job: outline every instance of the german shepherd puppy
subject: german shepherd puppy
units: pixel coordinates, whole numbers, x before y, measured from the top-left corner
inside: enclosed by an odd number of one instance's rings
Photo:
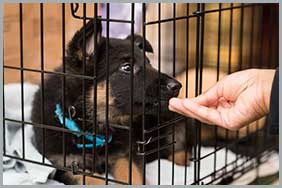
[[[168,102],[171,97],[176,97],[181,87],[180,83],[167,75],[161,73],[159,78],[158,71],[152,67],[148,58],[144,67],[143,50],[153,53],[152,47],[147,40],[144,47],[141,36],[135,35],[129,36],[125,39],[118,39],[110,38],[108,47],[109,59],[109,125],[108,134],[112,136],[112,140],[108,145],[108,171],[116,180],[127,182],[129,178],[128,171],[129,167],[129,131],[122,128],[117,128],[111,125],[116,124],[125,127],[130,127],[130,73],[132,68],[134,73],[133,82],[134,86],[133,93],[132,154],[132,184],[142,184],[142,176],[140,172],[142,165],[142,158],[137,154],[138,148],[137,141],[142,141],[142,137],[143,91],[145,92],[145,128],[148,129],[156,125],[157,121],[156,113],[159,109],[163,113],[168,112]],[[65,60],[65,71],[67,75],[59,74],[50,74],[44,81],[44,87],[41,86],[33,101],[32,118],[33,123],[48,125],[52,127],[63,128],[63,125],[59,121],[54,112],[58,103],[62,106],[63,76],[65,76],[65,110],[67,113],[69,107],[74,106],[76,114],[73,119],[77,124],[81,131],[87,131],[92,133],[95,110],[96,109],[97,134],[106,135],[105,121],[106,113],[105,109],[106,105],[106,39],[101,36],[102,27],[100,21],[97,21],[95,25],[92,19],[76,33],[68,45]],[[60,131],[47,128],[43,130],[39,127],[35,127],[35,137],[34,142],[39,151],[43,154],[57,167],[65,167],[71,169],[74,160],[80,170],[84,169],[88,172],[98,172],[105,164],[105,147],[95,148],[94,157],[92,153],[93,148],[78,148],[77,144],[82,143],[82,139],[71,133],[65,133],[65,135]],[[74,175],[69,171],[58,171],[54,178],[66,184],[81,184],[81,176]],[[131,67],[131,42],[132,36],[135,43],[134,50],[134,67]],[[97,48],[94,50],[94,27],[96,27],[97,35]],[[96,74],[97,92],[95,92],[93,79],[87,78],[94,78],[94,70]],[[160,84],[161,102],[158,101],[158,92],[159,82]],[[144,68],[146,76],[145,83],[145,87],[143,87],[143,74]],[[146,149],[155,148],[157,144],[152,144]],[[56,71],[61,73],[63,69],[61,65]],[[63,147],[66,155],[65,165],[64,158]],[[42,101],[42,91],[44,94],[44,100]],[[93,102],[95,97],[97,98],[97,103]],[[97,183],[88,181],[87,184]],[[83,80],[83,75],[88,77]],[[82,38],[85,33],[85,40]],[[85,106],[85,113],[82,112]],[[167,118],[172,114],[168,113]],[[86,62],[84,66],[84,56]],[[83,159],[83,150],[85,155]],[[44,103],[44,107],[40,105]],[[44,111],[41,113],[42,107]],[[166,142],[165,138],[162,142]],[[145,162],[148,162],[148,157]]]

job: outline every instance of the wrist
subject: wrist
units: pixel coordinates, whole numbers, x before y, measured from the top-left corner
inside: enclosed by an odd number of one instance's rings
[[[273,69],[263,69],[265,70],[260,70],[259,78],[261,87],[262,87],[263,100],[264,108],[265,113],[268,114],[269,112],[270,107],[270,103],[271,91],[274,77],[275,73],[275,70]]]

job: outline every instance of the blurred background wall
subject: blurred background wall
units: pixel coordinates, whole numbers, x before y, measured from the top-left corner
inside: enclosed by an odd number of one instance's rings
[[[278,13],[278,4],[263,4],[262,6],[248,7],[244,7],[243,9],[242,58],[243,56],[242,69],[247,68],[250,63],[251,49],[252,48],[252,63],[253,67],[257,67],[261,64],[265,67],[274,67],[278,62]],[[218,25],[221,21],[220,42],[220,67],[223,71],[227,71],[228,67],[230,24],[231,26],[230,18],[231,10],[226,10],[221,12],[221,18],[219,21],[219,13],[215,12],[205,14],[204,23],[204,50],[203,54],[204,66],[217,67],[218,35]],[[173,21],[161,23],[161,61],[165,72],[172,72],[173,36]],[[187,28],[187,23],[186,19],[176,20],[176,56],[177,72],[181,72],[185,68],[186,54],[187,49],[186,46],[187,38],[186,34]],[[231,72],[236,71],[239,65],[241,17],[241,8],[233,9],[232,28],[231,65]],[[189,19],[188,27],[189,35],[189,42],[188,61],[189,67],[195,67],[196,59],[196,17]],[[188,9],[186,4],[176,4],[176,17],[191,15],[197,10],[197,4],[189,4]],[[147,26],[147,38],[152,41],[156,52],[158,48],[158,24]],[[158,4],[149,4],[147,11],[147,22],[158,20]],[[173,18],[173,5],[170,3],[165,3],[161,5],[161,19]],[[219,4],[213,3],[208,3],[204,5],[206,11],[219,9]],[[228,3],[223,3],[221,8],[224,9],[232,6]],[[242,5],[234,3],[233,8]],[[253,33],[251,36],[252,25],[253,21]],[[154,58],[157,62],[157,55],[155,54]],[[249,45],[252,39],[252,47]],[[165,66],[170,64],[172,66]],[[261,57],[263,58],[261,63]]]
[[[251,50],[250,41],[253,40],[253,63],[254,68],[261,63],[265,67],[273,67],[277,64],[278,58],[278,4],[264,4],[263,6],[249,7],[244,7],[243,36],[243,55],[242,68],[247,68],[250,62],[250,58]],[[44,70],[52,70],[62,63],[62,9],[61,4],[51,3],[44,3]],[[37,3],[23,3],[23,59],[25,68],[40,69],[40,5]],[[19,11],[19,5],[14,3],[4,3],[4,65],[15,66],[20,67]],[[205,18],[204,35],[204,66],[212,67],[216,68],[217,64],[218,30],[218,12],[206,14]],[[161,23],[161,68],[163,72],[172,73],[173,35],[173,21]],[[186,59],[186,26],[186,19],[176,20],[176,72],[179,73],[185,69]],[[221,19],[220,68],[223,71],[227,71],[228,66],[229,44],[230,10],[222,11]],[[241,9],[234,9],[232,22],[233,28],[232,35],[231,72],[236,71],[238,66],[240,48],[240,23]],[[194,67],[196,62],[196,17],[189,19],[188,63],[190,68]],[[158,24],[146,25],[146,38],[152,43],[154,50],[154,55],[149,55],[153,64],[157,67],[158,61]],[[82,25],[82,21],[71,17],[70,4],[66,4],[66,20],[65,28],[66,43],[70,40],[72,36]],[[158,20],[158,4],[151,3],[146,5],[146,22],[149,22]],[[187,4],[176,4],[176,17],[191,15],[197,8],[197,4],[189,4],[189,12],[187,12]],[[8,69],[5,69],[5,83],[20,82],[20,71]],[[161,3],[161,19],[173,18],[173,4]],[[39,83],[40,77],[40,73],[25,72],[24,73],[24,81],[35,83]],[[219,4],[205,4],[205,10],[213,10],[219,8]],[[93,16],[93,4],[87,4],[87,16]],[[142,20],[141,11],[135,13],[140,15],[136,23],[140,24]],[[82,16],[82,5],[78,10],[78,14]],[[222,8],[230,7],[230,4],[222,4]],[[100,4],[98,15],[103,13]],[[253,20],[253,35],[251,36],[252,22]],[[234,8],[240,4],[233,4]],[[135,30],[141,34],[141,30]],[[130,19],[130,9],[128,12]]]

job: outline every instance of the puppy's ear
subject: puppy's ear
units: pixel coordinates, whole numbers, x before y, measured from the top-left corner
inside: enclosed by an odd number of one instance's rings
[[[84,47],[85,47],[86,57],[87,57],[91,56],[94,52],[95,51],[94,46],[94,39],[95,28],[96,30],[97,40],[97,44],[99,44],[102,38],[102,34],[101,36],[102,30],[102,25],[100,20],[98,19],[96,19],[96,24],[94,19],[91,19],[86,23],[84,27],[83,27],[78,31],[75,34],[70,42],[68,46],[68,55],[71,56],[77,56],[82,59],[84,51]],[[85,44],[84,41],[84,31],[85,33]]]
[[[141,49],[143,50],[143,49],[147,52],[153,53],[153,49],[150,43],[148,42],[150,41],[145,40],[145,48],[143,45],[143,37],[139,35],[136,35],[135,33],[134,37],[134,41],[137,46]],[[131,40],[132,36],[130,35],[125,39]]]

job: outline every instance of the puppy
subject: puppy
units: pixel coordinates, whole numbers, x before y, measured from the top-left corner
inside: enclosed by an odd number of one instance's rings
[[[36,124],[42,124],[50,126],[44,129],[35,125],[35,144],[39,151],[58,168],[66,171],[59,171],[54,178],[66,184],[82,184],[81,176],[71,174],[71,168],[77,167],[79,172],[84,170],[88,173],[103,173],[105,168],[105,144],[96,148],[82,148],[77,145],[83,145],[83,137],[76,133],[58,131],[51,128],[63,129],[63,124],[55,112],[59,106],[63,109],[62,105],[64,100],[66,116],[77,125],[80,131],[94,134],[95,119],[97,124],[96,131],[97,135],[106,135],[106,129],[111,138],[108,142],[108,171],[117,180],[124,182],[129,182],[129,176],[132,176],[132,184],[142,184],[142,157],[136,153],[142,153],[138,148],[137,141],[143,141],[142,121],[143,117],[143,94],[144,92],[145,123],[145,129],[150,129],[157,125],[159,119],[156,115],[158,111],[169,114],[164,116],[163,121],[170,118],[171,113],[168,113],[168,103],[169,99],[178,95],[181,85],[178,81],[164,74],[159,74],[151,65],[149,59],[145,57],[146,62],[144,67],[143,50],[152,54],[153,50],[148,40],[143,47],[143,38],[137,35],[129,36],[125,39],[110,39],[108,48],[109,74],[109,84],[108,117],[109,129],[106,128],[106,62],[107,56],[106,39],[101,36],[102,27],[100,21],[95,22],[91,20],[76,33],[68,45],[65,60],[65,83],[64,75],[49,74],[44,81],[44,88],[42,85],[34,97],[32,113],[32,122]],[[132,146],[132,174],[128,173],[130,168],[129,155],[130,151],[129,142],[130,110],[130,74],[133,70],[133,99]],[[132,49],[131,42],[132,36],[134,41],[134,67],[131,67],[131,53]],[[156,140],[152,139],[150,144],[146,145],[147,150],[156,148]],[[94,32],[95,28],[97,33],[97,48],[94,50]],[[155,159],[157,154],[146,156],[146,162]],[[156,132],[146,135],[145,140],[156,136]],[[102,183],[93,181],[88,178],[85,183],[91,184]],[[62,73],[63,67],[61,66],[54,71]],[[161,150],[162,155],[167,155],[166,150]],[[91,145],[91,142],[84,138],[84,142]],[[65,95],[63,98],[63,82],[65,87]],[[98,84],[95,92],[94,82]],[[160,83],[160,102],[158,91]],[[144,68],[146,79],[143,77]],[[166,140],[161,141],[164,145]],[[73,111],[68,114],[68,110]],[[44,92],[44,98],[41,97]],[[85,41],[83,36],[85,33]],[[144,78],[145,82],[143,87]]]

